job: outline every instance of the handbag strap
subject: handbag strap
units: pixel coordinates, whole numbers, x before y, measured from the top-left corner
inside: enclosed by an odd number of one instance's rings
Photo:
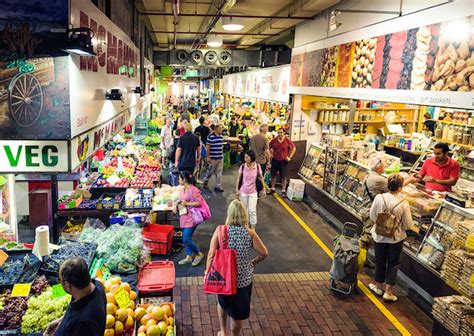
[[[225,225],[220,225],[219,230],[219,249],[228,249],[228,227]]]
[[[393,214],[394,209],[396,208],[403,202],[404,202],[405,199],[402,198],[393,208],[389,211],[388,207],[384,197],[383,198],[383,193],[382,195],[382,199],[383,199],[386,210],[390,212],[388,213]]]
[[[370,192],[368,187],[366,183],[364,181],[365,192],[366,190],[367,195],[368,195],[370,200],[373,202],[374,198]]]

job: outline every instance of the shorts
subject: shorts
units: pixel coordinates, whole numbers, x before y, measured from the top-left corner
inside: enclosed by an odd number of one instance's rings
[[[272,177],[276,176],[279,171],[280,177],[281,178],[287,177],[286,176],[288,161],[284,160],[278,160],[272,159],[271,164],[271,175]]]
[[[218,295],[218,302],[220,306],[225,312],[230,317],[235,320],[244,320],[249,318],[250,314],[250,306],[252,290],[252,284],[242,288],[237,288],[237,293],[234,295]]]

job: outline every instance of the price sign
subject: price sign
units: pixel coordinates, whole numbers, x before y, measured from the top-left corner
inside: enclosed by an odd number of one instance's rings
[[[474,250],[474,236],[473,234],[469,234],[467,237],[465,245],[466,248],[470,250]]]
[[[3,251],[0,250],[0,266],[2,266],[8,258],[9,257],[8,254]]]
[[[65,291],[61,284],[57,284],[53,286],[52,287],[52,295],[53,299],[54,299],[62,297],[69,294]]]
[[[120,289],[116,291],[114,295],[116,300],[119,307],[124,309],[127,308],[130,303],[130,299],[128,293],[122,288],[120,288]]]
[[[26,297],[29,295],[31,287],[31,284],[15,284],[13,287],[11,295],[11,297]]]

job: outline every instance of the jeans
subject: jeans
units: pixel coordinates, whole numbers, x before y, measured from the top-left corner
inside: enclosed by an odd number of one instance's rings
[[[193,234],[196,229],[196,227],[192,227],[194,228],[183,228],[183,242],[185,246],[185,251],[187,256],[197,255],[199,254],[199,250],[192,238]]]
[[[221,160],[210,160],[209,163],[209,168],[204,179],[207,184],[212,176],[213,175],[215,175],[216,181],[216,187],[220,187],[221,185],[221,181],[223,169],[223,159],[219,159]]]
[[[375,281],[379,283],[385,283],[389,285],[395,285],[397,278],[397,274],[401,260],[401,256],[403,247],[403,241],[394,244],[386,243],[379,243],[375,242],[375,261],[376,265],[375,270]]]
[[[240,195],[240,199],[242,202],[246,207],[248,211],[250,225],[256,225],[257,223],[257,210],[258,194],[254,193],[249,195],[243,194]]]

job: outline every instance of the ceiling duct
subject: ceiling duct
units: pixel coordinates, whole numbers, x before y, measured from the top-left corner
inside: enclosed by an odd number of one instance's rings
[[[176,55],[176,60],[179,61],[177,62],[182,64],[184,63],[189,59],[189,55],[187,51],[183,50],[178,50],[175,55]]]
[[[217,52],[213,50],[209,50],[211,51],[206,52],[205,56],[205,60],[206,64],[210,65],[214,65],[217,62],[218,58]]]
[[[199,65],[203,60],[203,53],[199,50],[193,50],[195,51],[191,52],[191,60],[195,65]]]
[[[228,51],[221,51],[219,55],[219,63],[222,65],[226,65],[230,64],[232,60],[232,56],[230,52]]]

